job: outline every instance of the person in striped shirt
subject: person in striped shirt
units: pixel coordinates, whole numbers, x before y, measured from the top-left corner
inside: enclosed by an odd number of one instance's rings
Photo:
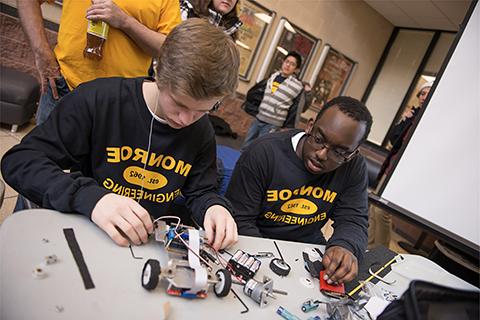
[[[247,133],[242,149],[244,149],[257,138],[270,132],[276,131],[279,128],[283,127],[289,111],[295,99],[299,97],[304,85],[295,75],[301,67],[302,58],[299,53],[292,51],[286,55],[280,70],[271,75],[267,82],[262,101],[261,101],[258,112],[254,121],[250,127]]]

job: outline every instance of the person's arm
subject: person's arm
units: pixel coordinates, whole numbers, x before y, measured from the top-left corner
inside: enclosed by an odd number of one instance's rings
[[[60,69],[52,49],[50,48],[43,25],[43,18],[40,6],[45,0],[17,0],[17,7],[20,18],[20,21],[34,54],[35,63],[41,83],[41,88],[42,92],[45,92],[47,87],[47,82],[49,82],[52,88],[54,98],[58,98],[58,94],[56,90],[54,79],[60,77]]]
[[[112,27],[122,30],[126,34],[146,53],[153,57],[158,57],[166,35],[150,29],[131,16],[126,13],[111,0],[92,0],[92,5],[87,9],[86,16],[87,19],[95,21],[100,20],[104,21]],[[167,19],[174,23],[178,23],[180,19],[179,5],[177,0],[174,7],[171,3],[167,4],[178,10],[170,10],[162,15],[160,19]]]
[[[414,117],[416,113],[416,108],[412,107],[405,110],[401,117],[400,121],[395,125],[390,135],[389,136],[389,140],[390,142],[393,146],[402,144],[402,139],[403,139],[406,132],[411,125],[413,121]]]
[[[267,185],[268,167],[267,162],[267,157],[264,157],[264,150],[256,145],[244,152],[237,162],[234,170],[225,196],[230,200],[234,208],[234,218],[238,226],[239,234],[244,235],[258,237],[263,237],[263,236],[257,225],[257,218],[260,213],[263,200],[265,196]]]
[[[334,232],[332,236],[327,243],[327,249],[323,261],[327,274],[332,282],[346,282],[352,280],[356,275],[358,271],[358,261],[362,258],[367,246],[368,238],[368,204],[367,187],[368,183],[366,163],[359,155],[358,158],[352,160],[351,169],[346,173],[347,185],[341,192],[340,197],[336,202],[332,217]]]
[[[40,126],[35,127],[21,142],[6,153],[2,160],[2,174],[6,182],[19,193],[43,207],[69,213],[75,212],[87,216],[102,229],[118,244],[124,246],[128,245],[128,239],[135,244],[148,241],[148,233],[153,231],[153,226],[147,211],[132,199],[113,194],[99,185],[94,178],[83,175],[81,171],[67,172],[63,170],[81,166],[82,162],[91,157],[91,135],[95,117],[93,113],[94,107],[90,108],[85,98],[97,99],[94,92],[85,90],[80,86],[70,94],[62,98],[48,120]]]
[[[197,155],[182,191],[186,198],[186,205],[191,211],[193,217],[197,223],[202,224],[205,230],[207,238],[215,249],[223,249],[237,242],[238,238],[237,226],[234,221],[231,213],[232,209],[230,202],[225,198],[216,193],[217,180],[216,159],[216,148],[213,130],[210,137],[205,145],[200,148],[201,152]]]

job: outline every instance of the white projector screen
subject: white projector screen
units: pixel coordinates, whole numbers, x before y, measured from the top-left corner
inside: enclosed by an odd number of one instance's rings
[[[432,89],[432,94],[423,114],[395,169],[381,194],[384,204],[390,202],[408,212],[419,222],[429,222],[432,227],[455,236],[461,243],[477,250],[480,242],[480,32],[479,5],[475,1],[468,13],[472,13],[464,30],[457,35],[457,45],[447,64],[443,68]]]

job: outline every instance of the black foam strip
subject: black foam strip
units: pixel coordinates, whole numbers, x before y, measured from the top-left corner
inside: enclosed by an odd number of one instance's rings
[[[63,231],[68,244],[77,265],[86,290],[90,289],[95,288],[94,284],[85,261],[81,250],[75,236],[74,230],[70,228],[64,228]]]

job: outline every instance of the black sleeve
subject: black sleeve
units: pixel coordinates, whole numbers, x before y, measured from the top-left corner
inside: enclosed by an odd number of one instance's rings
[[[80,167],[81,159],[87,159],[90,155],[91,130],[93,123],[92,116],[85,98],[87,93],[80,87],[61,100],[46,122],[32,130],[21,142],[6,153],[2,160],[2,173],[5,181],[19,193],[43,207],[66,212],[77,212],[90,217],[92,210],[99,199],[109,192],[100,186],[93,178],[83,176],[80,171],[69,173],[62,171],[73,167]]]
[[[394,126],[392,131],[390,135],[389,136],[389,140],[392,145],[395,145],[401,137],[403,132],[408,128],[408,122],[406,121],[400,121],[399,123]]]
[[[202,151],[196,156],[192,169],[182,190],[182,192],[186,197],[186,206],[191,210],[193,218],[199,225],[203,225],[204,216],[207,209],[213,205],[220,205],[226,208],[232,214],[232,207],[230,203],[225,197],[221,196],[216,193],[217,187],[216,146],[212,128],[211,137],[206,144],[206,145],[201,148]]]
[[[268,157],[266,157],[266,153],[259,144],[255,144],[243,152],[236,165],[233,173],[225,196],[231,201],[234,209],[234,218],[237,224],[239,234],[259,237],[263,237],[256,223],[264,197],[268,179]]]
[[[346,186],[337,202],[332,215],[334,233],[327,243],[327,247],[337,245],[345,248],[352,252],[359,260],[362,258],[367,246],[368,238],[368,200],[367,187],[368,183],[366,163],[361,156],[357,156],[352,162],[351,168],[346,175]]]
[[[263,99],[264,94],[266,86],[268,79],[264,79],[256,84],[251,88],[247,92],[244,103],[243,102],[242,107],[246,113],[252,116],[256,116],[258,113],[258,109]]]
[[[404,119],[395,125],[390,135],[389,134],[389,139],[390,143],[394,146],[397,145],[401,146],[403,139],[408,131],[408,130],[413,123],[416,117],[419,108],[412,108],[412,113],[413,111],[412,117]],[[399,149],[399,146],[398,148],[395,149]]]

